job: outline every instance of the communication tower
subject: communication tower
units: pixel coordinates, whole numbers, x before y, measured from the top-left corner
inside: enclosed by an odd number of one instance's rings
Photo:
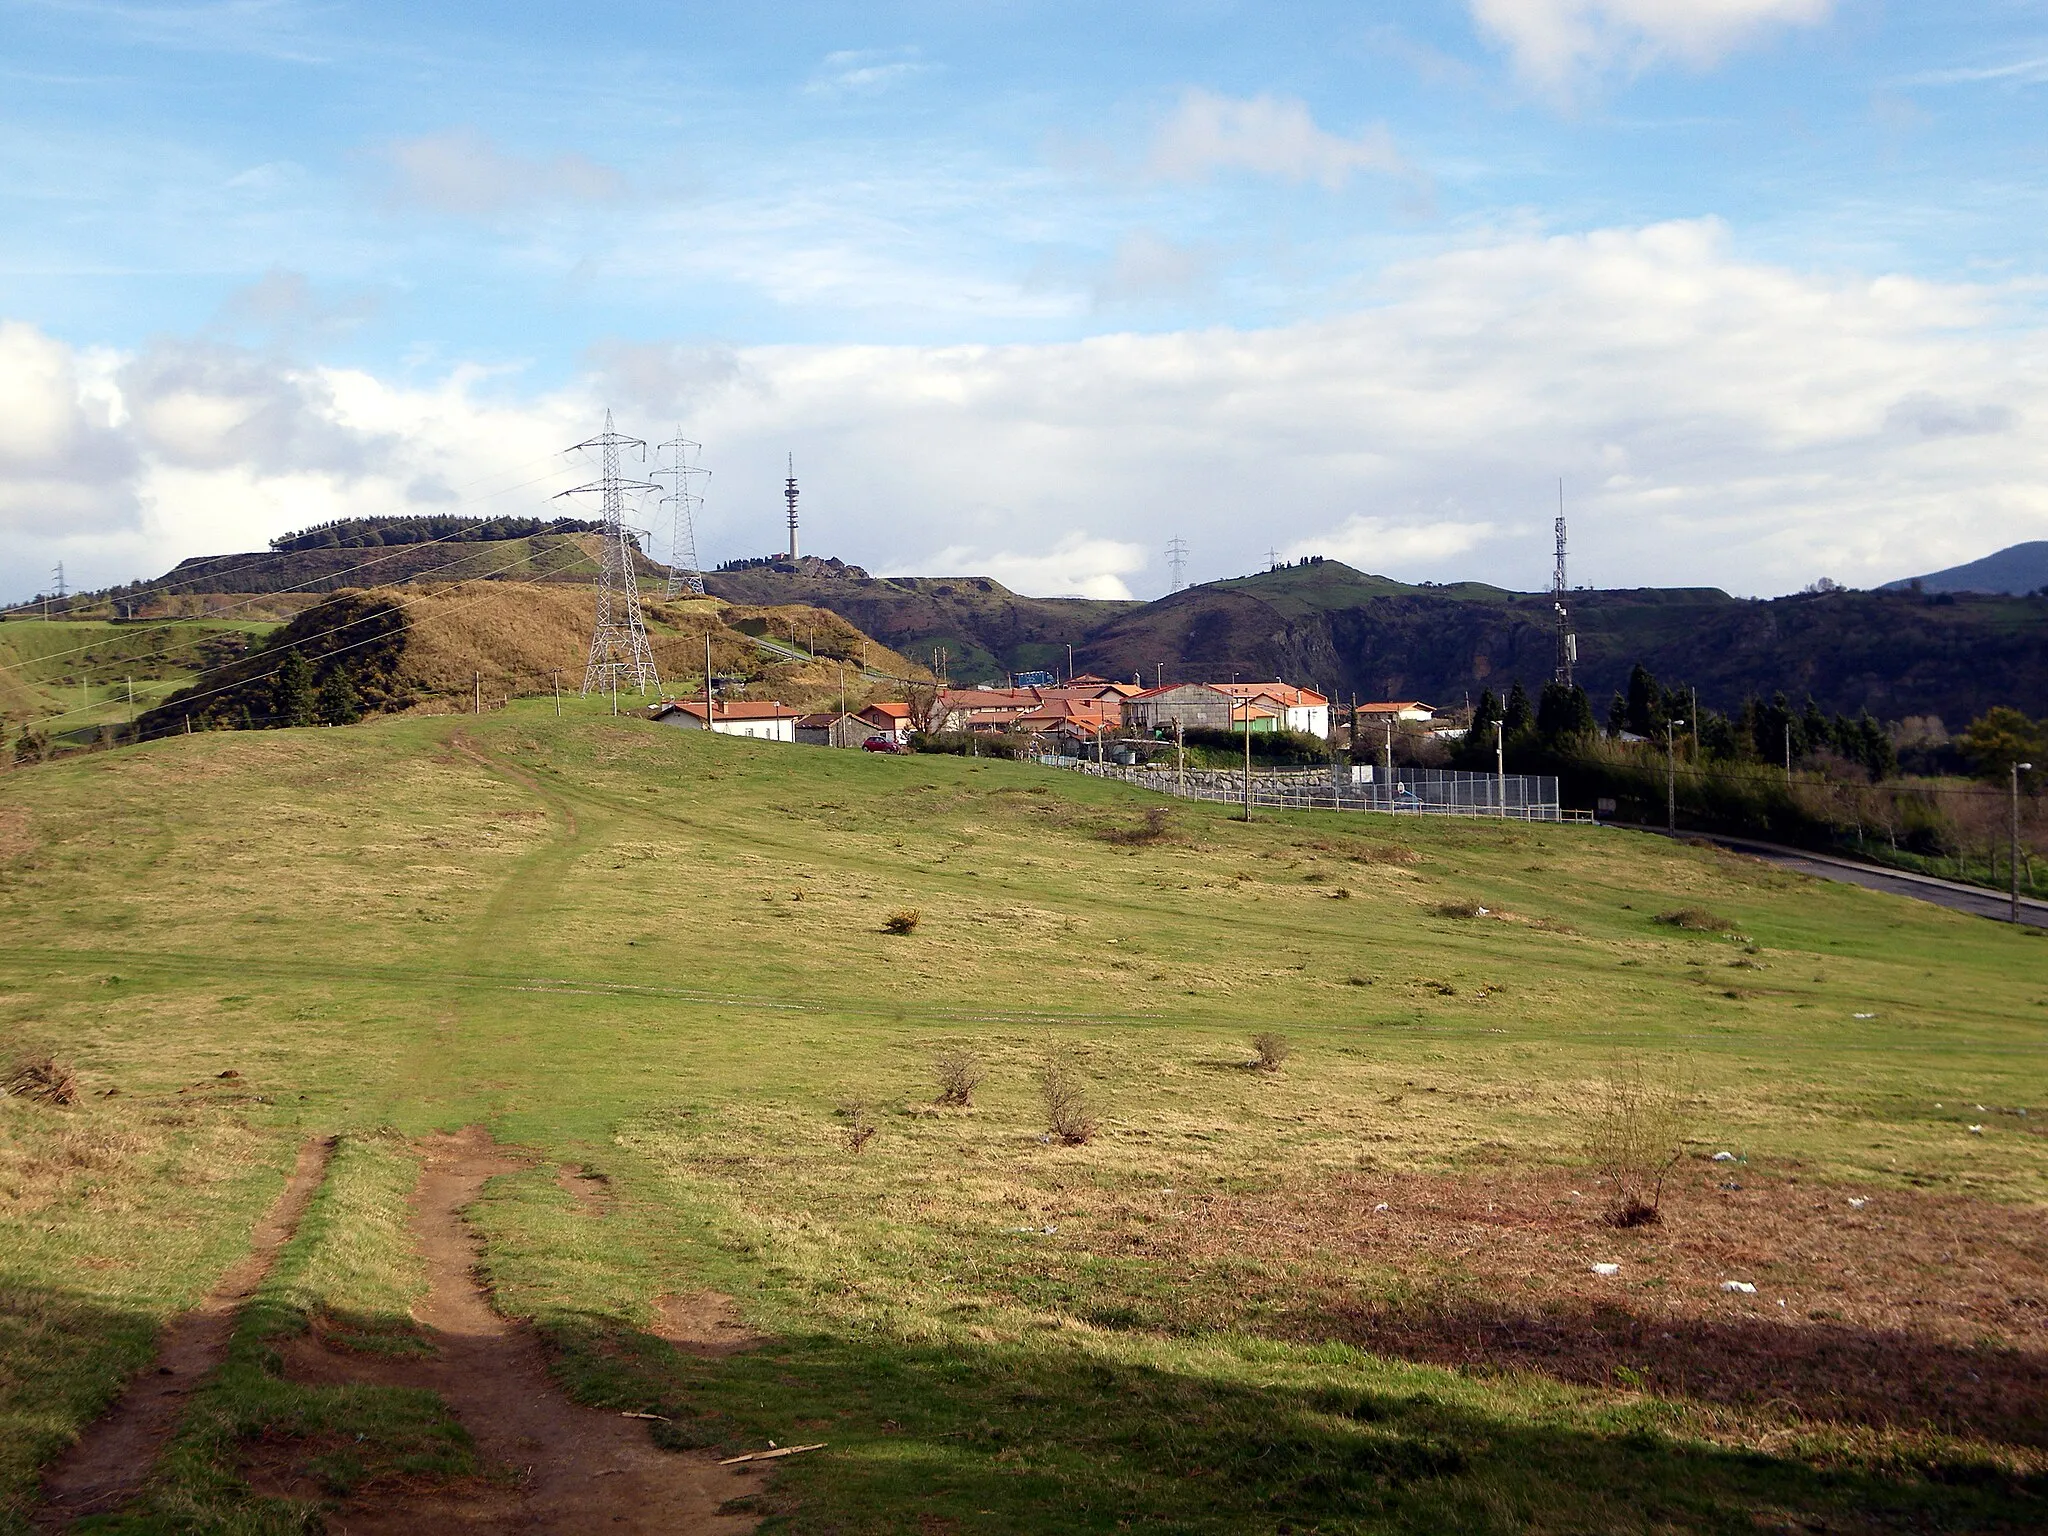
[[[793,454],[788,458],[788,471],[785,483],[785,494],[788,535],[788,557],[793,563],[799,556],[798,534],[799,523],[798,510],[798,484],[793,467]]]
[[[620,449],[637,449],[644,462],[647,443],[615,432],[608,408],[602,435],[573,446],[568,452],[600,450],[602,468],[599,480],[558,493],[558,497],[593,495],[600,497],[602,522],[600,575],[596,590],[596,616],[582,691],[586,696],[594,689],[629,687],[641,691],[660,686],[645,627],[634,567],[635,548],[623,519],[625,494],[659,490],[652,482],[622,478],[620,471]]]
[[[1555,681],[1568,689],[1573,683],[1573,674],[1577,656],[1577,643],[1567,603],[1567,528],[1564,514],[1563,483],[1560,477],[1558,511],[1555,523],[1555,561],[1552,586],[1553,603],[1557,619]]]
[[[705,584],[694,541],[694,515],[704,499],[690,490],[691,477],[706,476],[711,473],[692,460],[694,455],[701,453],[701,445],[684,437],[679,426],[675,437],[657,446],[657,463],[662,452],[673,456],[668,467],[658,467],[650,473],[657,479],[667,477],[673,480],[672,490],[661,500],[672,508],[669,571],[665,595],[669,598],[705,596]]]

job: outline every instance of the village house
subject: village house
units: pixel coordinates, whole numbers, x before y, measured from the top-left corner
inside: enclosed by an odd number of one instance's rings
[[[857,718],[866,723],[869,735],[885,735],[894,743],[900,745],[907,743],[912,730],[912,712],[909,704],[897,701],[881,701],[867,705],[855,713]]]
[[[855,712],[823,711],[800,715],[794,723],[794,739],[799,744],[852,748],[858,748],[876,728]]]
[[[796,722],[804,712],[774,702],[736,701],[714,701],[708,727],[715,733],[791,743],[796,741]],[[706,705],[701,701],[666,701],[649,708],[647,717],[659,723],[687,729],[706,729]]]
[[[1356,705],[1356,714],[1359,724],[1382,723],[1389,719],[1401,722],[1427,722],[1435,717],[1436,711],[1430,706],[1419,701],[1382,701]]]
[[[1037,691],[1031,689],[984,688],[942,689],[937,702],[941,729],[947,731],[1007,731],[1013,728],[1018,717],[1036,708],[1040,701]]]
[[[1178,683],[1140,691],[1123,702],[1122,711],[1125,723],[1132,729],[1150,734],[1171,733],[1173,729],[1226,731],[1232,728],[1235,703],[1231,695],[1216,687],[1199,683]]]
[[[1212,684],[1215,688],[1239,700],[1257,701],[1263,710],[1254,716],[1253,730],[1274,729],[1297,732],[1321,739],[1329,736],[1330,724],[1330,699],[1314,690],[1277,681],[1268,682]],[[1264,711],[1271,711],[1274,723],[1260,724]]]

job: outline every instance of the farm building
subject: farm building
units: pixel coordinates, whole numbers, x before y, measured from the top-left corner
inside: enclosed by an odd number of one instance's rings
[[[714,733],[792,743],[796,740],[795,725],[802,712],[774,702],[734,701],[715,701],[709,727]],[[706,705],[700,701],[667,701],[649,708],[648,717],[660,723],[687,729],[706,729]]]

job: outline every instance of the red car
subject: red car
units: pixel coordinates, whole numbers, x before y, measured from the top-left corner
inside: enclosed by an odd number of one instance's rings
[[[863,751],[899,754],[906,753],[908,748],[887,734],[877,734],[869,737],[861,744]]]

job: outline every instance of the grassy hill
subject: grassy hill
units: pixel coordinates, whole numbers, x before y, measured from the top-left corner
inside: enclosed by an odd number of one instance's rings
[[[2048,1498],[2048,1262],[2039,1045],[2048,944],[2008,928],[1617,830],[1288,814],[1249,824],[1128,788],[1012,763],[769,747],[531,701],[475,718],[390,718],[356,728],[185,736],[0,775],[0,1036],[75,1065],[82,1095],[69,1109],[0,1096],[0,1530],[23,1530],[34,1472],[148,1355],[151,1332],[235,1257],[307,1135],[341,1137],[327,1185],[246,1319],[229,1370],[195,1387],[173,1450],[126,1529],[300,1530],[321,1498],[363,1516],[474,1465],[429,1399],[278,1374],[285,1347],[337,1363],[429,1347],[407,1310],[425,1283],[403,1237],[422,1135],[480,1122],[523,1158],[473,1209],[495,1306],[538,1327],[571,1391],[645,1420],[659,1445],[823,1444],[740,1505],[787,1532],[2035,1530]],[[1679,1113],[1684,1147],[1658,1225],[1614,1229],[1586,1139],[1639,1069]],[[662,1342],[668,1304],[709,1288],[730,1296],[758,1346],[715,1355]],[[1100,1129],[1083,1145],[1050,1142],[1037,1083],[1048,1062],[1080,1083]],[[935,1107],[937,1052],[971,1050],[988,1069],[971,1108]],[[1294,1050],[1276,1073],[1246,1068],[1253,1031],[1282,1031]]]
[[[2048,591],[2048,541],[2035,540],[2010,546],[1980,559],[1943,570],[1886,584],[1885,590],[1917,590],[1936,593],[1978,593],[2015,595]]]
[[[788,572],[765,567],[709,575],[706,588],[715,595],[755,604],[805,603],[840,613],[865,632],[928,665],[935,647],[948,650],[948,673],[955,682],[985,681],[1015,671],[1066,668],[1068,643],[1079,646],[1093,627],[1140,604],[1076,598],[1031,598],[1016,594],[988,577],[892,578]]]
[[[2048,600],[1849,591],[1746,602],[1711,588],[1578,591],[1570,599],[1581,646],[1578,678],[1600,706],[1641,660],[1661,677],[1695,683],[1705,704],[1731,712],[1751,693],[1815,696],[1826,710],[1891,719],[1934,713],[1959,723],[1998,703],[2048,711]],[[1185,590],[1098,625],[1076,649],[1077,664],[1114,677],[1166,664],[1166,673],[1277,675],[1308,681],[1340,698],[1416,698],[1451,706],[1489,686],[1502,693],[1518,677],[1533,691],[1552,675],[1556,619],[1549,594],[1517,594],[1477,584],[1416,588],[1325,561]]]
[[[275,620],[244,612],[215,617],[154,623],[116,623],[86,620],[16,620],[0,624],[0,716],[8,749],[23,726],[35,726],[56,737],[85,739],[104,726],[131,722],[141,710],[188,685],[195,674],[239,658],[275,627]]]
[[[479,692],[492,707],[512,698],[580,689],[596,612],[590,587],[494,580],[336,592],[267,636],[262,647],[169,695],[142,716],[138,727],[145,736],[219,724],[271,722],[278,669],[285,653],[295,649],[311,663],[316,688],[340,669],[367,711],[472,709]],[[890,679],[923,675],[907,659],[872,641],[834,613],[801,606],[764,608],[707,599],[671,603],[650,598],[643,604],[654,661],[668,695],[702,691],[706,636],[723,697],[775,699],[799,708],[824,707],[844,696],[851,706],[901,691]],[[783,648],[771,654],[755,642],[762,637],[778,640]],[[862,674],[863,655],[874,676]]]

